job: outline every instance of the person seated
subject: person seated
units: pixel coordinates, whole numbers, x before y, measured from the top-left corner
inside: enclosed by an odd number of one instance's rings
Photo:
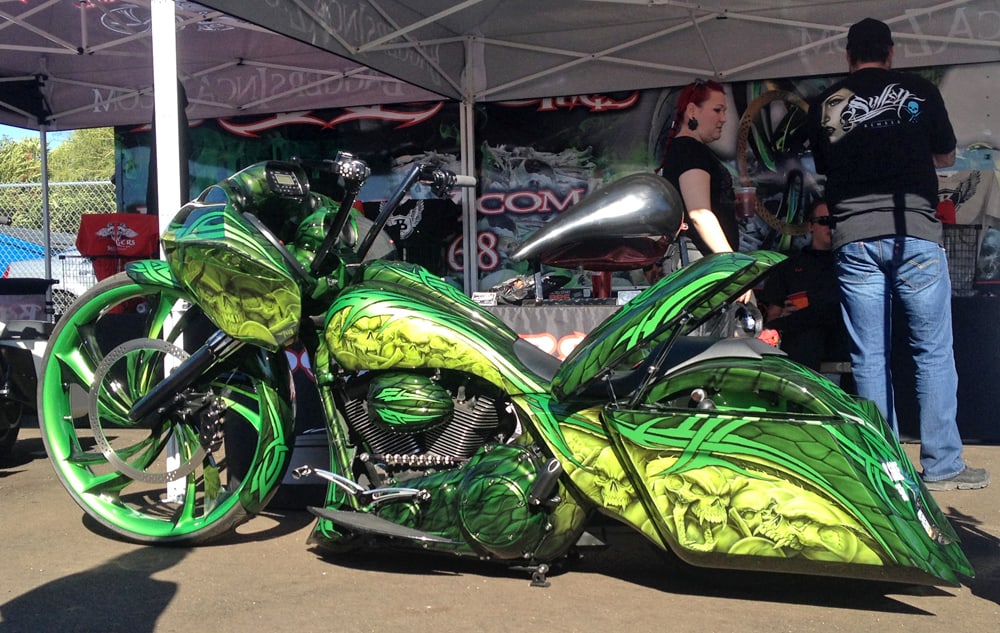
[[[807,214],[812,243],[779,265],[769,274],[757,296],[763,307],[765,326],[780,333],[780,347],[792,360],[818,371],[822,362],[849,362],[849,339],[842,318],[832,245],[830,215],[827,204],[821,198],[812,204]]]

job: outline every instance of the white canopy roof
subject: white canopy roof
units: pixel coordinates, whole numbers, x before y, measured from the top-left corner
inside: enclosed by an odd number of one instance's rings
[[[835,74],[845,71],[844,47],[848,25],[867,15],[887,21],[895,34],[897,67],[929,66],[1000,60],[1000,3],[996,0],[700,0],[263,0],[176,1],[178,73],[188,97],[187,117],[196,119],[445,98],[491,101],[586,94],[680,85],[699,77],[726,81]],[[150,123],[153,87],[150,3],[157,0],[0,0],[0,122],[23,127],[57,129]]]
[[[49,130],[118,125],[150,124],[153,114],[153,72],[151,0],[77,2],[69,0],[0,0],[0,123],[35,129],[44,124]],[[356,62],[190,2],[176,2],[177,69],[187,96],[189,120],[441,98],[434,93],[405,84]],[[244,3],[260,7],[264,3]]]
[[[203,0],[206,5],[349,58],[413,84],[455,99],[489,101],[572,95],[682,85],[698,77],[727,81],[845,73],[844,50],[848,26],[866,16],[887,21],[895,35],[897,68],[1000,60],[1000,4],[995,0],[665,0],[291,0],[287,1]]]
[[[175,16],[177,75],[186,92],[188,120],[447,98],[462,100],[463,169],[473,173],[472,102],[583,95],[681,85],[699,77],[728,81],[833,75],[845,72],[844,48],[848,26],[866,16],[881,19],[892,27],[897,68],[1000,61],[1000,0],[301,0],[202,0],[197,2],[161,0],[0,0],[0,123],[47,130],[149,123],[153,117],[153,31],[162,43],[165,6]],[[176,118],[165,113],[176,103],[172,69],[157,64],[157,139],[177,139]],[[163,167],[178,164],[175,143],[161,142],[160,202],[169,209],[180,205],[164,196],[180,179]],[[466,222],[466,243],[474,243],[475,222]],[[467,288],[476,271],[474,260],[466,272]]]

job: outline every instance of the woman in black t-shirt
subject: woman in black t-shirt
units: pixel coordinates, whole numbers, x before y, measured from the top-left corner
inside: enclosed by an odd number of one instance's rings
[[[726,121],[727,104],[723,86],[715,81],[698,81],[685,87],[679,95],[675,117],[666,146],[662,166],[662,175],[678,189],[685,203],[688,228],[686,234],[701,255],[722,252],[735,252],[739,245],[739,227],[735,212],[735,198],[731,176],[707,145],[719,139]]]

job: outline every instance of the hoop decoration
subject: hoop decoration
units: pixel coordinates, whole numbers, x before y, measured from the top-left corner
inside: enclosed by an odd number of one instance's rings
[[[741,186],[755,186],[749,174],[749,168],[747,158],[753,122],[765,107],[776,101],[783,101],[791,107],[797,108],[804,113],[808,112],[809,107],[806,101],[794,93],[783,90],[772,90],[763,93],[751,101],[740,120],[738,132],[737,162]],[[793,224],[776,217],[762,204],[760,195],[756,201],[756,212],[770,227],[786,235],[803,235],[809,232],[809,223]]]

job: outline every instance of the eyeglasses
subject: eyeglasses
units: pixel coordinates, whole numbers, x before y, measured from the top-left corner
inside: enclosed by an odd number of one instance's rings
[[[837,221],[833,217],[829,216],[820,216],[809,219],[809,223],[816,224],[823,226],[833,227]]]

